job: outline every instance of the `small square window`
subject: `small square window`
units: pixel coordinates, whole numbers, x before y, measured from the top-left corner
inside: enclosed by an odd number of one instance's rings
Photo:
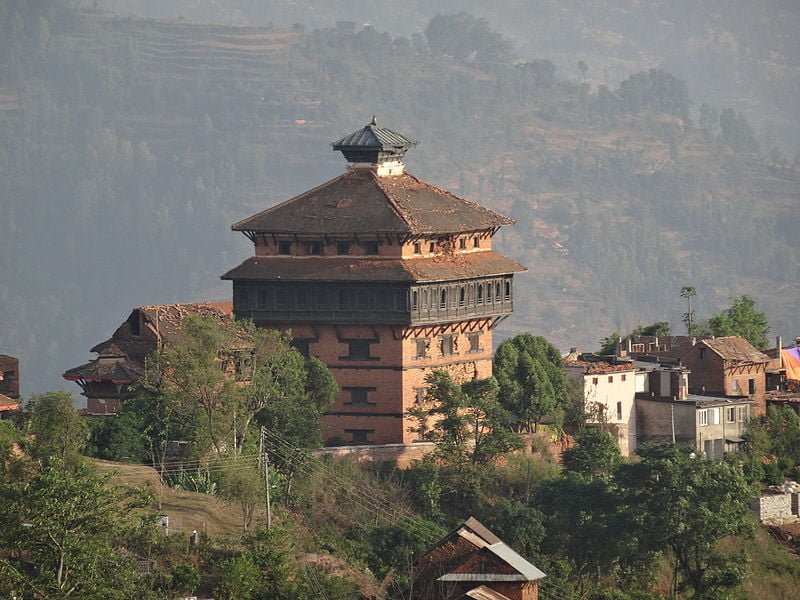
[[[356,444],[368,444],[372,443],[369,438],[370,435],[374,434],[374,430],[358,429],[346,429],[344,433],[351,435],[351,443]]]
[[[609,375],[611,376],[608,376],[608,381],[609,383],[613,383],[613,375]]]
[[[322,255],[322,244],[319,242],[307,242],[306,245],[306,251],[308,255]]]
[[[731,423],[735,422],[736,420],[736,407],[729,407],[727,408],[726,409],[726,422]]]
[[[378,242],[363,242],[363,248],[365,255],[378,255],[379,253],[378,246]]]
[[[370,356],[370,342],[367,340],[353,340],[348,343],[348,356],[344,357],[350,360],[372,360],[375,358]]]
[[[434,242],[430,242],[429,245],[429,253],[435,253],[436,248],[436,244]]]
[[[597,377],[593,377],[592,380],[592,384],[594,385],[598,385],[599,381],[599,378]]]
[[[415,358],[427,358],[427,352],[429,340],[426,338],[419,338],[415,340]]]
[[[337,251],[337,255],[349,255],[351,243],[349,242],[337,242],[336,247]]]
[[[467,245],[467,241],[466,238],[463,237],[459,239],[459,248],[462,249],[466,249]]]
[[[343,388],[345,391],[350,393],[350,401],[345,403],[356,406],[368,406],[376,404],[369,401],[369,392],[375,391],[375,388],[357,387],[353,387],[351,388]]]
[[[300,354],[306,358],[310,358],[310,340],[296,338],[292,340],[291,344]]]
[[[283,255],[290,255],[292,250],[292,243],[289,241],[278,241],[278,254]]]
[[[473,247],[475,248],[479,248],[480,246],[480,239],[478,236],[474,236],[473,239]]]
[[[421,243],[419,242],[415,242],[413,245],[413,250],[414,254],[421,254]]]
[[[468,333],[469,348],[469,352],[473,353],[481,351],[480,344],[480,333],[476,332]]]
[[[442,356],[449,356],[454,354],[454,339],[453,335],[445,335],[441,337],[440,344],[440,352]]]

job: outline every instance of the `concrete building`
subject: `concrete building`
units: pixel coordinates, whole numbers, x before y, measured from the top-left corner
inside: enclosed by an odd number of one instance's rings
[[[233,305],[235,317],[252,319],[259,326],[292,331],[295,346],[304,354],[317,356],[331,369],[341,389],[325,417],[326,436],[354,444],[408,443],[417,440],[405,412],[425,396],[425,377],[434,369],[446,369],[458,381],[488,377],[492,371],[492,330],[513,311],[513,274],[525,268],[492,250],[492,238],[499,228],[514,221],[406,174],[402,157],[416,142],[373,122],[332,144],[342,153],[350,164],[345,173],[315,188],[239,222],[231,227],[247,236],[254,246],[254,255],[222,277],[233,282]]]
[[[674,442],[681,445],[691,446],[708,458],[720,459],[724,452],[738,451],[744,441],[742,437],[751,415],[752,403],[745,398],[730,398],[690,395],[682,399],[676,399],[659,397],[649,398],[637,397],[636,406],[638,439],[640,443],[648,442],[665,443]]]
[[[564,366],[567,376],[582,381],[588,425],[611,425],[616,432],[618,445],[623,456],[629,456],[636,448],[636,413],[634,404],[636,391],[636,369],[632,361],[590,354],[578,354],[577,349],[573,349],[564,359]]]

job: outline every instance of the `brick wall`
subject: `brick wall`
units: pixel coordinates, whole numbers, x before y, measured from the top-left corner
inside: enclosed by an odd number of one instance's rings
[[[700,342],[682,357],[681,361],[691,372],[689,379],[689,393],[700,393],[703,387],[708,394],[716,393],[723,394],[725,389],[724,362],[721,357]]]

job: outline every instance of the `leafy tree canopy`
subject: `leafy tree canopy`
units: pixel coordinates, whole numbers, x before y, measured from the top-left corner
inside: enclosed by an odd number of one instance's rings
[[[768,345],[766,336],[770,328],[765,313],[756,310],[754,299],[746,294],[734,299],[730,307],[709,319],[709,326],[712,334],[716,336],[727,336],[736,335],[744,338],[755,347],[762,350]]]
[[[70,394],[63,392],[50,392],[31,397],[25,408],[28,418],[28,430],[31,435],[30,454],[33,458],[46,462],[55,457],[68,468],[72,468],[81,462],[80,454],[87,442],[89,431],[85,421],[73,407],[73,400]]]
[[[437,15],[433,17],[426,28],[425,33],[430,48],[434,53],[448,55],[460,60],[481,64],[492,63],[505,63],[511,60],[511,43],[500,34],[491,29],[486,19],[476,17],[464,12],[453,15]]]
[[[562,412],[567,402],[566,378],[563,368],[563,362],[557,349],[544,338],[527,334],[520,334],[501,343],[496,353],[494,364],[494,371],[499,387],[499,397],[503,407],[513,415],[516,429],[531,431],[546,416]]]

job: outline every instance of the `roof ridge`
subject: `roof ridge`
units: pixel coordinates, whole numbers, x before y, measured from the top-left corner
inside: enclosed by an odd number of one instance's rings
[[[383,195],[387,200],[391,209],[402,221],[409,230],[409,234],[413,229],[413,225],[406,216],[405,216],[400,208],[388,192],[381,183],[382,178],[378,176],[376,172],[370,169],[370,175]],[[413,176],[403,171],[399,176],[402,177],[406,175],[416,180]]]

